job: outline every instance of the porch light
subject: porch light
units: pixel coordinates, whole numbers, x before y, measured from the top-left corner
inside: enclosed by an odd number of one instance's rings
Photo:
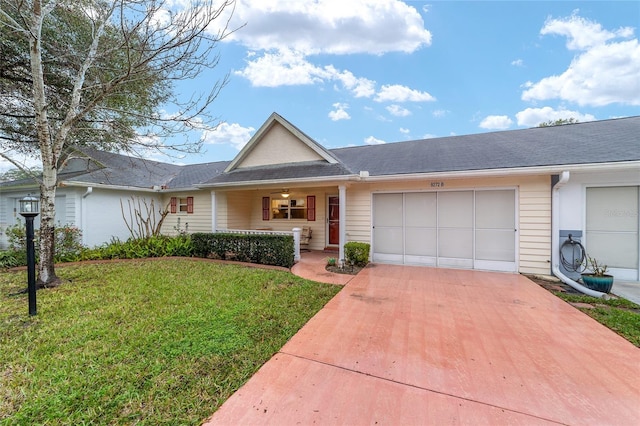
[[[38,198],[34,197],[30,194],[19,200],[19,213],[25,218],[26,224],[26,244],[27,266],[27,283],[29,314],[31,316],[36,315],[37,311],[36,302],[36,288],[35,265],[34,227],[34,219],[39,213],[39,202]]]
[[[38,198],[34,197],[30,194],[25,197],[19,200],[19,213],[24,217],[36,217],[39,213],[39,202]]]
[[[284,198],[288,198],[290,196],[290,192],[289,194],[288,190],[284,190],[281,194],[282,197]]]

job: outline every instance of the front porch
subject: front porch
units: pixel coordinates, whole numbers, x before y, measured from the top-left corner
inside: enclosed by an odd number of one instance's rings
[[[346,226],[347,197],[345,185],[325,185],[316,187],[312,186],[285,188],[270,186],[219,190],[211,191],[212,228],[217,232],[270,233],[285,233],[292,234],[294,229],[310,230],[311,236],[305,248],[316,251],[335,250],[335,257],[339,259],[344,258],[343,246],[347,241]],[[298,257],[296,249],[296,261]]]

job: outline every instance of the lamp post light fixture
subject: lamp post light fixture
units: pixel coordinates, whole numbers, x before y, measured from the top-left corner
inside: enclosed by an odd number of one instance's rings
[[[36,315],[37,311],[36,304],[36,290],[35,267],[34,227],[34,219],[39,213],[39,202],[38,198],[34,197],[30,194],[19,201],[19,213],[25,218],[26,224],[26,244],[27,264],[28,288],[29,316]]]

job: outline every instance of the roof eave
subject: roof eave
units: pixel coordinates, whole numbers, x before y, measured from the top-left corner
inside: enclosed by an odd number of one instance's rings
[[[319,183],[325,184],[333,182],[337,183],[357,180],[361,177],[355,174],[348,174],[350,175],[330,176],[316,177],[289,179],[281,179],[259,180],[233,182],[221,183],[199,184],[194,186],[199,189],[215,189],[240,188],[249,186],[254,187],[258,186],[262,187],[269,186],[284,186],[288,187]]]
[[[444,179],[456,179],[482,177],[494,177],[536,175],[546,174],[551,175],[558,174],[563,171],[584,172],[613,171],[620,171],[637,169],[640,173],[640,161],[624,161],[626,162],[599,163],[564,165],[542,166],[477,170],[470,170],[437,172],[384,175],[378,175],[363,177],[359,180],[370,182],[381,181],[417,180],[433,178]]]

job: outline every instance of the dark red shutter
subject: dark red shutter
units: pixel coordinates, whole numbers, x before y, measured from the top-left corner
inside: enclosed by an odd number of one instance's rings
[[[177,198],[175,197],[171,197],[170,202],[170,213],[175,214],[177,211]]]
[[[307,196],[307,220],[310,221],[315,221],[316,217],[315,196],[311,195],[312,196]]]
[[[268,197],[263,197],[262,200],[262,220],[266,221],[270,220],[270,198]]]
[[[194,211],[194,198],[192,197],[187,197],[187,212],[188,214],[192,214]]]

